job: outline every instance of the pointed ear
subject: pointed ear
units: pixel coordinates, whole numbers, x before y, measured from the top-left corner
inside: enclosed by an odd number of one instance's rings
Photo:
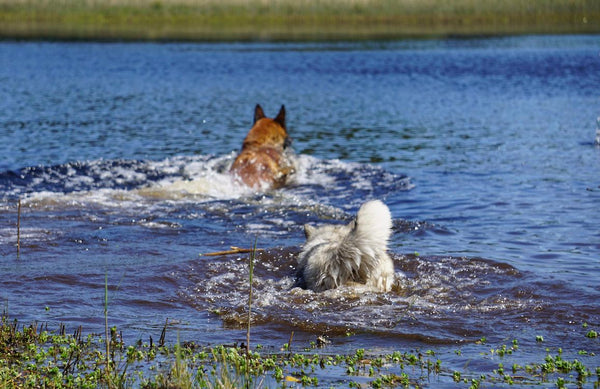
[[[265,117],[265,116],[264,112],[262,108],[258,103],[255,108],[254,119],[254,123],[255,123],[259,120]]]
[[[281,125],[284,129],[286,128],[285,123],[285,107],[286,106],[282,105],[278,114],[275,118],[274,121]]]
[[[310,224],[305,224],[304,226],[304,230],[305,236],[307,240],[313,235],[316,230],[316,228],[309,225]]]
[[[351,231],[353,231],[357,229],[358,225],[358,221],[359,220],[355,219],[351,222],[350,222],[349,226]]]

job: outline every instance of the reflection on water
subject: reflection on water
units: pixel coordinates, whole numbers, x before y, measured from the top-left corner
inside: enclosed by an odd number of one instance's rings
[[[539,328],[559,322],[594,321],[597,317],[593,289],[584,294],[558,281],[541,281],[507,263],[473,256],[437,256],[391,251],[397,274],[391,293],[378,293],[350,286],[320,293],[293,288],[297,256],[302,242],[302,226],[306,223],[347,222],[362,199],[415,190],[412,180],[371,165],[321,160],[308,156],[299,156],[298,172],[291,185],[283,190],[258,195],[239,185],[226,172],[234,154],[221,157],[176,158],[155,162],[93,161],[76,165],[32,169],[22,178],[5,177],[6,193],[22,198],[24,217],[22,236],[24,255],[17,268],[4,267],[15,278],[4,285],[18,295],[24,284],[46,290],[40,304],[55,306],[57,316],[77,322],[97,323],[93,313],[102,289],[102,272],[110,272],[118,320],[128,327],[128,317],[145,317],[151,327],[159,326],[145,312],[161,312],[166,316],[176,312],[189,326],[198,311],[207,314],[203,327],[215,320],[235,332],[247,321],[248,255],[201,256],[209,251],[219,251],[231,245],[250,247],[255,236],[266,250],[259,253],[255,270],[253,324],[269,328],[292,328],[299,332],[338,335],[357,332],[435,344],[453,344],[502,333],[520,324]],[[457,233],[437,224],[395,218],[393,242],[414,238],[451,239]],[[0,235],[6,248],[16,240],[8,227]],[[109,166],[115,173],[97,181],[99,166]],[[577,301],[566,299],[565,304],[556,304],[554,299],[577,295]],[[348,193],[364,193],[364,197],[346,198]]]
[[[600,66],[596,36],[491,39],[294,45],[277,44],[223,45],[165,44],[126,44],[0,43],[0,273],[0,298],[10,314],[24,321],[62,322],[94,331],[103,329],[104,278],[108,274],[110,320],[132,338],[157,337],[167,317],[183,338],[223,344],[238,339],[246,316],[247,256],[204,257],[198,254],[251,245],[256,238],[263,249],[256,267],[254,334],[261,343],[276,347],[287,340],[294,329],[298,338],[313,339],[315,334],[330,334],[336,347],[392,348],[400,345],[445,347],[472,342],[483,336],[500,341],[513,336],[533,342],[538,334],[547,339],[542,347],[580,347],[573,326],[600,326],[598,307],[600,242],[598,219],[600,153],[594,143]],[[296,257],[304,240],[302,224],[347,222],[366,199],[385,200],[395,220],[390,248],[398,277],[391,293],[374,293],[348,288],[318,294],[292,287]],[[255,103],[268,110],[286,104],[288,129],[298,156],[298,173],[285,189],[259,194],[238,185],[225,173],[250,126]],[[21,200],[21,256],[16,258],[17,199]]]

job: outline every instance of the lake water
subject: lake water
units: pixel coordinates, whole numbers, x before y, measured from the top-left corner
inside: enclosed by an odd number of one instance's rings
[[[256,265],[253,341],[275,349],[288,341],[292,330],[299,345],[326,334],[332,342],[323,352],[342,352],[360,347],[373,350],[433,349],[447,356],[440,359],[462,368],[466,360],[481,359],[481,348],[473,342],[485,336],[493,346],[516,339],[534,352],[521,357],[542,360],[547,348],[592,351],[585,363],[599,366],[600,344],[586,339],[583,324],[600,329],[600,147],[594,143],[600,108],[600,43],[597,36],[526,36],[494,39],[438,40],[383,42],[276,44],[0,43],[0,298],[5,312],[23,322],[65,323],[68,328],[102,332],[105,275],[109,285],[109,323],[118,326],[126,340],[157,338],[168,318],[168,341],[178,337],[204,344],[243,342],[247,292],[247,255],[200,256],[234,246],[263,248]],[[387,202],[395,222],[390,247],[398,277],[391,293],[360,293],[347,289],[319,294],[292,288],[295,259],[303,241],[303,224],[348,222],[363,201],[378,198]],[[262,194],[237,186],[225,172],[251,125],[256,102],[272,117],[285,103],[289,130],[298,159],[298,172],[288,187]],[[16,250],[18,198],[22,200],[20,256]],[[471,365],[475,377],[482,365]]]

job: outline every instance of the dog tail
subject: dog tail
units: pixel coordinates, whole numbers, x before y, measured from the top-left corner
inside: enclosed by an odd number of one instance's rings
[[[388,207],[381,200],[373,200],[365,203],[361,206],[357,214],[354,230],[354,236],[356,241],[363,247],[377,247],[387,249],[387,243],[391,235],[392,229],[392,218]]]

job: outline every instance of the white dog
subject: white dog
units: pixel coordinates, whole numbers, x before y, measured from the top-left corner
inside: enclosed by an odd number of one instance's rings
[[[349,284],[363,284],[379,291],[390,291],[394,278],[394,268],[393,263],[387,252],[387,243],[391,234],[392,222],[390,211],[384,203],[378,200],[365,202],[359,209],[356,219],[346,225],[327,225],[319,227],[313,227],[308,224],[304,226],[307,240],[298,259],[297,285],[318,292]]]

